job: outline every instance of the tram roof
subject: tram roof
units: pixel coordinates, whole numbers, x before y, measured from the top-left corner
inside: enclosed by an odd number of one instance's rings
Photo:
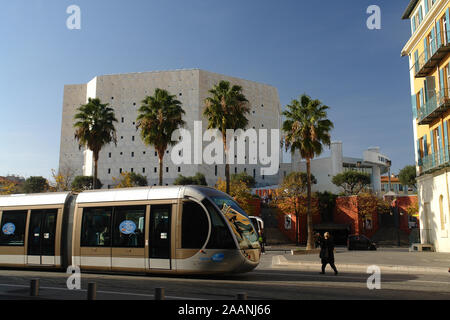
[[[30,206],[45,205],[64,205],[68,196],[69,196],[70,192],[65,192],[63,193],[56,193],[34,194],[18,194],[14,195],[0,196],[0,207]]]

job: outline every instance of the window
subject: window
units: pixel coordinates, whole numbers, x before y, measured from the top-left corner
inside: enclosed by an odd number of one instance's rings
[[[211,221],[212,227],[211,231],[210,238],[206,247],[208,249],[236,249],[236,245],[232,237],[229,229],[222,216],[213,205],[209,200],[205,199],[201,203],[207,208]]]
[[[207,239],[209,229],[209,225],[207,217],[202,207],[198,204],[194,202],[189,201],[183,203],[182,223],[182,248],[187,249],[198,249],[202,248],[205,243]]]
[[[131,157],[134,157],[134,152],[131,152]]]
[[[166,167],[166,171],[168,174],[169,171],[169,167]]]
[[[145,173],[146,169],[144,168],[143,167],[142,172]]]
[[[2,217],[1,225],[0,242],[0,246],[24,246],[25,232],[25,228],[27,215],[27,211],[23,210],[24,211],[4,211]]]
[[[143,248],[145,241],[145,234],[144,230],[145,222],[145,216],[146,206],[135,206],[133,207],[116,207],[114,210],[113,237],[113,247],[139,248]]]
[[[112,156],[112,154],[110,152],[108,156],[109,156],[110,159]]]
[[[121,167],[119,171],[121,175],[122,172],[122,168]]]
[[[133,173],[134,172],[134,168],[131,168],[131,172]]]
[[[439,198],[439,202],[440,216],[441,230],[445,230],[446,229],[445,224],[446,226],[446,221],[444,213],[443,197],[442,194]]]
[[[81,235],[81,247],[101,247],[110,246],[111,242],[111,225],[112,207],[105,207],[103,208],[84,208],[83,213]]]
[[[215,169],[215,176],[219,175],[218,174],[218,167],[216,164]]]
[[[154,169],[154,173],[157,173],[157,168],[155,167]]]
[[[111,174],[111,169],[109,168],[108,170],[108,174]]]
[[[178,171],[180,174],[181,171],[181,167],[178,167]]]
[[[124,123],[124,117],[122,117],[121,120],[122,123]]]

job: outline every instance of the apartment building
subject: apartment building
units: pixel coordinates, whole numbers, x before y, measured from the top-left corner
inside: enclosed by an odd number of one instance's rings
[[[418,179],[417,183],[422,244],[432,244],[437,252],[450,252],[449,182],[450,178],[449,136],[450,104],[450,5],[449,0],[411,0],[401,19],[410,20],[411,28],[411,36],[402,51],[402,55],[409,58],[412,109],[413,113],[414,143]]]

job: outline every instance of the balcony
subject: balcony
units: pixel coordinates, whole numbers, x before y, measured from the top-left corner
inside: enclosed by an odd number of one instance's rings
[[[428,99],[424,105],[418,110],[417,116],[419,125],[428,125],[437,119],[438,119],[446,112],[450,109],[450,92],[449,88],[445,88],[437,92],[431,91],[428,92]]]
[[[436,68],[441,60],[450,52],[450,30],[442,34],[440,33],[437,34],[437,38],[432,40],[430,44],[427,46],[413,66],[414,72],[416,78],[425,77],[436,70]]]
[[[426,156],[419,160],[420,173],[422,174],[429,173],[435,170],[437,170],[444,167],[450,166],[450,156],[449,158],[450,150],[450,146],[446,146],[446,148],[445,149],[441,149],[440,152],[431,154]]]

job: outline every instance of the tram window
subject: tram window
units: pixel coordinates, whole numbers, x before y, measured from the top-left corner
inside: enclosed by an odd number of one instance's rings
[[[206,213],[202,207],[198,204],[194,202],[183,202],[182,225],[182,248],[189,249],[197,249],[202,248],[207,238],[209,226],[207,217]]]
[[[81,247],[105,247],[110,246],[111,242],[111,223],[112,207],[106,207],[104,208],[85,208],[83,211],[83,217],[81,235]]]
[[[113,236],[113,246],[117,247],[144,248],[145,229],[144,231],[145,223],[145,216],[146,206],[135,206],[133,207],[115,207],[114,213]]]
[[[207,209],[209,213],[211,221],[212,227],[210,238],[206,248],[211,249],[236,249],[236,245],[231,235],[230,231],[223,218],[209,200],[205,199],[202,202]]]
[[[27,211],[4,211],[2,216],[0,238],[0,246],[24,246],[25,230],[26,221],[27,215]]]

